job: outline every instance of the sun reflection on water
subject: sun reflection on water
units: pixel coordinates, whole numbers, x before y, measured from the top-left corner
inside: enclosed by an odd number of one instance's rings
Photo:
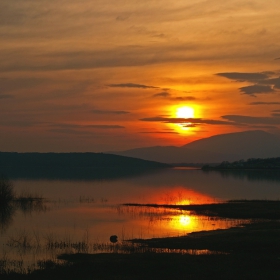
[[[179,224],[184,227],[189,226],[191,223],[191,217],[186,215],[183,215],[179,216]]]
[[[194,218],[194,217],[188,214],[184,213],[185,214],[177,215],[179,214],[172,216],[172,219],[170,219],[169,228],[180,232],[191,232],[196,226],[197,221]]]
[[[203,204],[216,203],[217,199],[206,194],[201,193],[191,189],[187,189],[180,186],[176,186],[173,190],[169,190],[163,193],[158,194],[158,193],[154,194],[153,201],[158,204],[167,204],[182,205],[199,204]]]

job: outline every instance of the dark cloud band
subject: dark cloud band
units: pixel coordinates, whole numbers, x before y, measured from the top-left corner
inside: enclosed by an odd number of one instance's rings
[[[110,87],[121,88],[133,88],[150,89],[155,89],[160,87],[150,86],[145,85],[141,84],[127,83],[122,83],[120,84],[112,84],[106,85]]]

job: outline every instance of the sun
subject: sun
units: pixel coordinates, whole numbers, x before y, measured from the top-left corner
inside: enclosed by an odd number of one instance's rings
[[[190,119],[195,118],[195,111],[193,107],[187,106],[176,106],[173,110],[174,113],[173,114],[175,118],[183,119]],[[180,132],[178,133],[184,133],[182,134],[188,133],[192,130],[191,129],[192,124],[186,120],[186,122],[178,123],[174,124],[176,131]]]
[[[177,108],[176,113],[176,117],[179,118],[194,118],[194,109],[190,107],[186,106],[181,107]]]

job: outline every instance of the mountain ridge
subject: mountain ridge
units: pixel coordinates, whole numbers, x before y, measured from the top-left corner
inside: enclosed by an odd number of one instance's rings
[[[280,156],[280,138],[273,134],[260,130],[254,130],[252,131],[247,131],[223,134],[220,134],[194,141],[180,147],[172,146],[157,146],[133,149],[117,152],[109,152],[111,153],[126,156],[168,163],[210,163],[226,161],[232,161],[251,158],[264,158]]]

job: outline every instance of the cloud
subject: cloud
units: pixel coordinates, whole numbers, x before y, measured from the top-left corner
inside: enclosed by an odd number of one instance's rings
[[[24,127],[42,126],[42,125],[46,124],[46,123],[38,121],[28,120],[22,120],[24,119],[19,120],[3,119],[1,120],[0,121],[0,125],[4,126],[19,127],[23,128]]]
[[[89,135],[93,133],[90,131],[84,131],[72,129],[63,128],[59,128],[57,129],[49,129],[48,131],[50,132],[63,134],[67,134],[82,135]]]
[[[171,94],[167,92],[159,92],[161,93],[157,93],[152,96],[155,97],[160,97],[164,98],[171,97]]]
[[[46,78],[42,78],[26,77],[22,78],[22,77],[11,77],[7,78],[0,78],[1,90],[4,94],[5,95],[9,93],[9,94],[19,90],[25,89],[29,89],[33,88],[37,86],[44,86],[50,83],[50,79]]]
[[[196,127],[202,125],[222,125],[239,126],[237,127],[244,126],[248,126],[256,128],[277,129],[277,126],[280,125],[280,114],[277,113],[278,111],[270,117],[258,117],[238,115],[225,115],[220,118],[225,120],[210,119],[190,118],[184,119],[186,118],[173,118],[157,116],[156,117],[144,118],[140,119],[140,121],[153,122],[169,123],[176,124],[181,124],[187,127]]]
[[[178,132],[172,131],[164,131],[156,132],[153,131],[149,132],[139,132],[142,134],[180,134]]]
[[[125,128],[124,126],[116,125],[87,125],[83,127],[88,128],[104,129],[120,129]]]
[[[219,73],[215,74],[217,75],[240,82],[249,82],[254,84],[252,85],[246,86],[239,88],[240,92],[250,95],[260,94],[267,93],[273,93],[276,89],[280,89],[280,78],[270,78],[271,76],[276,75],[276,73],[271,71],[264,71],[266,72],[249,73],[235,72]]]
[[[0,94],[0,99],[7,99],[14,98],[14,96],[13,95],[5,94]]]
[[[116,125],[87,125],[89,126],[85,126],[90,128],[105,129],[118,129],[125,128],[124,126]]]
[[[183,127],[191,128],[196,127],[198,126],[195,124],[188,124]]]
[[[276,58],[273,60],[280,60],[280,57]]]
[[[250,105],[280,105],[280,102],[252,102],[250,103],[248,104]]]
[[[106,110],[99,110],[95,109],[90,111],[95,114],[100,114],[119,115],[127,114],[131,113],[127,111],[122,111]]]
[[[280,112],[280,109],[276,110],[271,111],[273,112]]]
[[[274,92],[273,88],[270,87],[272,86],[258,85],[250,85],[252,86],[247,86],[239,88],[240,91],[245,94],[251,95],[263,93],[270,93]]]
[[[159,38],[164,38],[167,36],[165,34],[161,33],[157,34],[152,35],[152,37]]]
[[[191,101],[196,100],[196,98],[192,96],[183,96],[173,97],[170,93],[166,92],[159,92],[161,93],[154,94],[153,97],[158,98],[167,98],[168,100],[183,101]]]
[[[155,117],[145,118],[140,119],[140,121],[156,122],[167,122],[165,121],[169,120],[169,118],[158,116]]]
[[[215,120],[208,119],[192,118],[170,118],[162,117],[156,116],[158,117],[144,118],[140,119],[141,121],[154,122],[172,123],[175,124],[184,124],[188,125],[193,124],[201,124],[220,125],[236,125],[236,123],[231,121]]]
[[[112,84],[106,85],[110,87],[125,88],[136,88],[149,89],[153,89],[158,88],[160,87],[150,86],[149,86],[141,84],[127,83],[123,83],[125,84]]]
[[[172,100],[185,101],[192,101],[198,99],[192,96],[181,96],[179,97],[173,97]]]
[[[120,15],[116,17],[116,20],[119,21],[123,21],[127,20],[130,16],[131,15],[127,15],[123,14],[125,15]]]
[[[3,60],[0,66],[0,72],[23,71],[41,71],[93,69],[99,68],[116,67],[146,66],[171,62],[194,61],[202,60],[202,56],[199,51],[203,47],[192,42],[181,43],[175,41],[163,47],[161,44],[150,44],[146,45],[140,44],[126,44],[110,48],[107,41],[108,48],[95,48],[91,49],[85,48],[82,52],[79,46],[75,45],[64,48],[62,47],[57,50],[53,50],[40,48],[35,45],[24,48],[20,47],[12,49],[7,48],[2,50],[1,56],[11,58]],[[203,53],[203,59],[208,60],[215,60],[210,49],[209,52]]]
[[[221,117],[227,120],[241,124],[261,124],[276,125],[280,125],[280,118],[278,117],[256,117],[252,116],[236,115],[225,115]]]
[[[269,76],[267,72],[255,73],[250,73],[232,72],[228,72],[224,73],[216,73],[216,75],[228,78],[233,80],[245,82],[243,81],[256,81],[265,79],[269,78]]]
[[[57,127],[61,129],[74,129],[72,128],[79,129],[89,128],[100,129],[120,129],[125,128],[124,126],[116,125],[87,125],[69,124],[53,124],[50,126],[55,127]]]
[[[274,88],[280,89],[280,77],[277,78],[269,79],[262,81],[263,84],[269,84],[274,86]]]

